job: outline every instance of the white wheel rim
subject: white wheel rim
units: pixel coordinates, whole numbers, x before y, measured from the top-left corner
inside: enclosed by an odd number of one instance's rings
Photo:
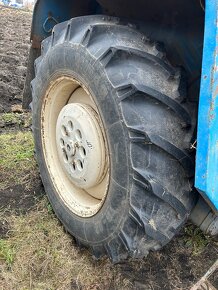
[[[43,101],[41,121],[41,128],[43,151],[45,160],[50,177],[58,195],[68,208],[77,215],[83,217],[90,217],[94,215],[99,211],[103,204],[107,195],[109,180],[109,158],[105,133],[103,127],[97,108],[90,93],[77,81],[71,77],[63,76],[52,82],[45,95]]]

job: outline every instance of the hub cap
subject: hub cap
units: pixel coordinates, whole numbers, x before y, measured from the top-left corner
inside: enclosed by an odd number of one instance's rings
[[[91,106],[83,104],[73,103],[63,107],[58,117],[56,128],[56,139],[59,157],[61,163],[66,173],[75,185],[81,188],[87,189],[99,184],[103,177],[105,165],[105,146],[102,133],[99,124],[100,123],[96,112]],[[97,198],[101,198],[103,197],[98,195]]]

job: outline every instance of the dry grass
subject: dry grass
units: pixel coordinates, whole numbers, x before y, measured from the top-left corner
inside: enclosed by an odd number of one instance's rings
[[[81,251],[76,248],[71,238],[64,230],[55,217],[46,199],[45,198],[39,202],[36,208],[25,216],[15,216],[13,215],[8,218],[8,222],[11,229],[9,233],[10,238],[6,239],[0,241],[0,290],[44,290],[97,289],[110,289],[110,284],[113,289],[127,289],[131,286],[129,281],[123,278],[112,264],[106,259],[99,262],[93,260],[90,254],[85,250]],[[115,282],[116,288],[113,287]]]

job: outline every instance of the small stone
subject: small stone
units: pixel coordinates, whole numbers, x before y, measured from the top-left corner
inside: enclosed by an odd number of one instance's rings
[[[24,66],[17,66],[16,71],[19,76],[25,76],[26,74],[27,68]]]
[[[5,112],[4,108],[0,103],[0,113],[4,113]]]
[[[5,123],[2,121],[0,121],[0,128],[4,128],[5,127]]]
[[[23,110],[21,105],[15,104],[17,105],[12,105],[11,108],[12,112],[15,113],[21,113],[19,114],[23,113]]]

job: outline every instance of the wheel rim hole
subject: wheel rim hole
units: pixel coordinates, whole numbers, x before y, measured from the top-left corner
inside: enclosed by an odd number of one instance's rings
[[[86,149],[84,147],[80,147],[79,149],[80,155],[83,159],[84,158],[86,157]]]
[[[76,169],[76,166],[74,162],[73,162],[71,166],[71,169],[74,173]]]
[[[69,144],[67,144],[67,150],[70,151],[71,151],[71,148]]]
[[[69,121],[68,124],[69,129],[72,131],[73,131],[74,127],[73,122],[71,121]]]
[[[64,147],[65,143],[63,139],[61,137],[60,142],[60,146],[63,147]]]
[[[67,153],[65,149],[63,149],[63,157],[65,162],[68,162],[68,158],[69,160]]]
[[[68,136],[68,132],[66,126],[62,125],[61,129],[62,133],[64,136]]]
[[[76,138],[78,141],[82,140],[82,134],[80,130],[78,129],[77,129],[75,134]]]
[[[82,171],[83,169],[83,164],[81,160],[77,160],[77,167],[79,171]]]

